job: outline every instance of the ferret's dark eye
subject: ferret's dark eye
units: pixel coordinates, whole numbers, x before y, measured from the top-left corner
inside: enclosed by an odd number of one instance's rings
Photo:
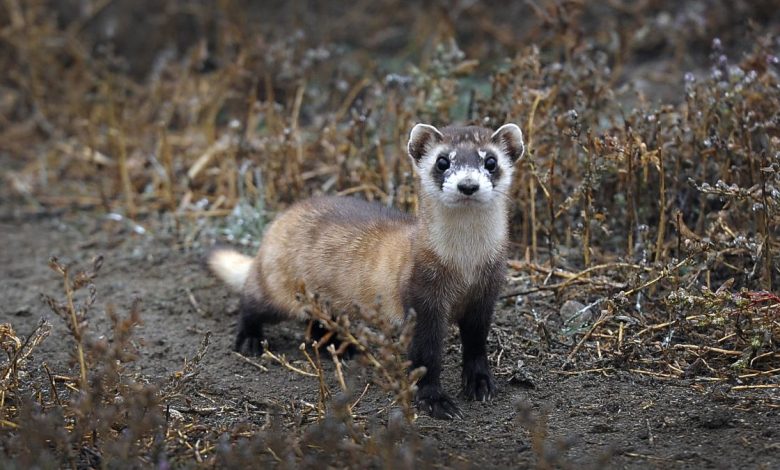
[[[497,168],[497,161],[495,157],[489,156],[491,157],[486,158],[484,164],[485,169],[490,172],[494,172]]]
[[[437,159],[436,163],[436,167],[439,171],[443,172],[450,168],[450,161],[447,157],[441,156]]]

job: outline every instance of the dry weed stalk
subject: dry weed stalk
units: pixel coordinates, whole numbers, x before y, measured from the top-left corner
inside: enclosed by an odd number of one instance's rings
[[[183,388],[189,381],[199,373],[197,367],[205,356],[208,351],[210,343],[211,332],[206,332],[200,343],[198,350],[191,359],[185,359],[182,369],[178,370],[171,374],[161,391],[160,400],[164,402],[168,402],[181,394]]]
[[[88,365],[85,353],[84,337],[85,333],[85,328],[88,322],[87,314],[94,304],[97,292],[93,280],[102,266],[103,258],[99,256],[92,260],[92,269],[88,271],[79,271],[71,279],[70,268],[60,263],[56,257],[49,258],[49,267],[62,277],[65,296],[65,302],[59,302],[47,295],[41,296],[50,309],[64,320],[70,333],[76,344],[76,352],[80,375],[80,385],[82,389],[86,388]],[[85,287],[89,290],[88,295],[80,305],[75,302],[74,297],[76,292]]]

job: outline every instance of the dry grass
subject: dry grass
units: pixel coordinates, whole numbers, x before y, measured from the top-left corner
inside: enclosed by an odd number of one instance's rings
[[[414,122],[466,122],[494,126],[510,120],[522,125],[529,149],[513,189],[511,280],[506,297],[552,306],[554,314],[536,319],[540,344],[565,346],[562,374],[621,371],[689,382],[697,388],[726,383],[728,390],[776,407],[780,375],[780,299],[777,294],[780,259],[780,76],[773,2],[713,2],[704,14],[673,2],[621,2],[539,1],[501,9],[487,5],[411,7],[397,1],[356,2],[346,11],[279,8],[277,22],[258,21],[270,11],[236,1],[171,4],[81,1],[82,13],[73,17],[52,2],[7,0],[0,11],[0,123],[1,197],[22,215],[84,209],[128,219],[139,230],[152,226],[175,233],[182,246],[193,247],[216,235],[243,244],[256,243],[266,221],[291,202],[313,194],[350,194],[415,211],[413,179],[404,149],[407,132]],[[286,440],[274,431],[282,418],[269,418],[269,428],[213,429],[179,420],[170,407],[208,349],[207,337],[197,355],[166,382],[154,384],[130,376],[124,367],[135,358],[131,333],[140,316],[139,308],[114,319],[113,342],[96,341],[87,330],[99,263],[79,274],[53,260],[51,265],[63,279],[64,299],[46,298],[73,338],[74,377],[27,360],[51,328],[44,324],[26,339],[2,324],[0,343],[8,359],[0,364],[0,418],[5,452],[23,467],[37,463],[78,467],[169,462],[232,465],[267,463],[314,465],[328,447],[331,464],[349,466],[368,458],[378,466],[392,455],[424,467],[430,454],[413,428],[412,382],[403,362],[403,342],[390,341],[375,329],[355,327],[311,298],[313,315],[362,352],[360,365],[396,403],[382,424],[352,413],[364,389],[344,379],[336,352],[302,346],[305,370],[270,352],[261,368],[275,362],[311,377],[321,393],[311,418]],[[140,7],[147,22],[123,24],[113,43],[104,36],[113,18],[129,18]],[[123,28],[135,28],[140,47],[122,39]],[[578,301],[573,315],[556,314],[566,300]],[[321,16],[340,17],[339,27],[327,26]],[[537,418],[528,418],[525,427],[544,430]],[[545,465],[543,444],[535,444],[541,467]],[[171,31],[177,24],[183,32],[178,45]]]

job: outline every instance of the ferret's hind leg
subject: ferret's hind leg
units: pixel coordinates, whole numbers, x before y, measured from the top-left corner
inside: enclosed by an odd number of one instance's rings
[[[241,297],[239,308],[239,312],[238,329],[234,346],[235,351],[243,354],[254,355],[261,355],[263,352],[264,330],[263,325],[277,323],[285,319],[284,314],[276,309],[267,302],[261,299],[246,294]]]
[[[307,328],[306,337],[307,341],[317,342],[317,348],[324,351],[328,346],[333,345],[341,359],[345,360],[349,360],[356,356],[359,351],[354,344],[347,344],[334,332],[329,329],[318,320],[314,319],[309,321]]]

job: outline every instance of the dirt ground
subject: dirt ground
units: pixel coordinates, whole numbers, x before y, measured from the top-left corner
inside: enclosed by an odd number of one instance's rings
[[[735,400],[710,387],[683,380],[665,380],[623,371],[598,373],[576,368],[563,372],[561,366],[569,347],[540,348],[527,312],[551,308],[529,297],[517,305],[502,305],[497,313],[490,341],[500,392],[489,404],[460,401],[465,418],[461,421],[439,421],[420,415],[416,425],[439,451],[443,462],[451,466],[524,467],[538,463],[530,432],[521,419],[529,410],[536,419],[537,432],[547,433],[544,451],[574,467],[655,468],[780,468],[779,410],[759,401]],[[103,331],[109,324],[103,314],[108,303],[125,313],[135,297],[142,299],[142,325],[135,336],[143,345],[141,359],[135,364],[138,374],[151,381],[160,380],[181,367],[184,358],[193,356],[205,332],[212,332],[212,345],[199,368],[200,372],[190,386],[197,391],[195,402],[181,405],[182,414],[195,413],[212,423],[264,422],[273,404],[317,401],[317,379],[293,374],[277,364],[264,362],[268,372],[260,371],[229,351],[235,330],[237,299],[205,271],[200,263],[206,248],[182,250],[171,237],[154,233],[154,223],[145,235],[134,234],[127,226],[88,214],[53,215],[16,217],[7,210],[0,224],[0,285],[5,299],[0,306],[1,321],[10,321],[20,334],[28,334],[42,317],[53,323],[53,332],[37,352],[56,370],[69,373],[66,327],[40,302],[40,293],[59,293],[59,279],[46,267],[49,256],[58,255],[62,261],[86,264],[93,255],[102,254],[106,260],[97,282],[99,303],[90,327]],[[303,325],[289,323],[269,329],[270,349],[297,361],[300,357],[297,347],[303,340]],[[459,346],[454,331],[448,342],[443,380],[447,390],[454,393],[459,387]],[[389,400],[385,394],[371,388],[354,412],[367,418],[383,413]],[[66,258],[76,252],[79,259]]]

